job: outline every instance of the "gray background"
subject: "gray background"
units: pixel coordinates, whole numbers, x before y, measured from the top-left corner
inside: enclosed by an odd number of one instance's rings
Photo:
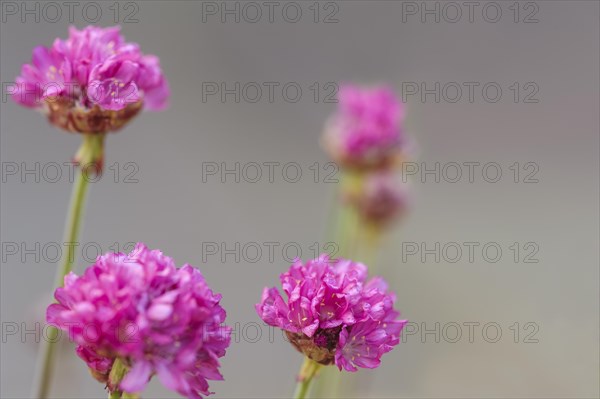
[[[114,244],[141,240],[173,257],[179,265],[188,262],[201,268],[211,286],[222,295],[230,324],[260,322],[252,307],[264,286],[277,284],[277,275],[289,266],[278,251],[272,263],[264,255],[258,263],[209,256],[203,264],[201,243],[298,242],[304,250],[303,259],[312,256],[311,243],[322,241],[334,184],[313,183],[308,166],[329,161],[318,145],[323,123],[336,104],[315,103],[308,88],[313,82],[350,81],[366,83],[389,82],[400,92],[403,82],[498,82],[505,92],[498,103],[485,102],[478,91],[474,103],[408,99],[408,128],[419,145],[418,162],[498,162],[505,173],[497,184],[486,183],[478,174],[473,184],[413,180],[414,202],[411,214],[387,242],[383,257],[404,317],[432,329],[436,323],[480,322],[473,344],[468,342],[466,326],[458,344],[412,334],[384,359],[382,367],[374,373],[373,397],[599,397],[598,295],[598,255],[599,7],[596,1],[538,1],[537,23],[513,23],[509,2],[499,2],[505,14],[498,23],[487,23],[477,11],[474,22],[420,22],[417,15],[402,23],[402,3],[389,1],[339,1],[338,23],[313,23],[311,14],[292,25],[276,14],[274,23],[220,22],[216,16],[203,23],[200,2],[139,1],[138,23],[122,23],[127,40],[139,42],[145,52],[159,55],[172,89],[171,108],[161,113],[144,113],[123,131],[107,138],[106,164],[134,162],[139,166],[136,184],[103,180],[92,187],[81,242],[96,242],[106,252]],[[259,342],[233,342],[222,364],[226,381],[210,383],[217,397],[280,397],[291,393],[301,358],[278,334],[271,344],[265,329]],[[11,177],[1,186],[1,242],[36,243],[60,242],[70,189],[66,177],[56,183]],[[80,138],[55,130],[39,115],[8,101],[1,102],[1,154],[3,162],[65,162],[75,153]],[[1,322],[34,325],[50,295],[56,263],[14,255],[1,265]],[[67,16],[54,23],[8,16],[1,24],[1,81],[12,82],[36,44],[50,45],[54,37],[67,37]],[[306,177],[294,185],[277,176],[275,183],[221,182],[216,177],[203,184],[201,170],[203,162],[299,162]],[[298,82],[305,91],[299,103],[288,103],[277,96],[275,103],[221,102],[215,97],[202,103],[202,82]],[[35,336],[7,336],[1,347],[1,397],[28,397],[36,351]],[[403,263],[401,242],[498,242],[504,252],[498,263],[484,262],[479,254],[473,262],[422,261],[416,256]],[[93,380],[70,348],[62,351],[54,391],[55,397],[105,397],[102,386]],[[508,87],[514,82],[536,82],[539,103],[513,103]],[[538,163],[537,184],[513,183],[510,164]],[[537,242],[539,263],[513,262],[510,244]],[[498,322],[504,334],[496,344],[482,339],[481,325]],[[153,380],[144,397],[176,397]],[[523,343],[526,322],[536,323],[538,343]],[[520,343],[514,343],[510,325],[521,323]],[[113,24],[108,1],[100,25]],[[76,26],[86,26],[80,11],[75,14]],[[78,272],[90,263],[79,259]],[[300,4],[306,14],[311,2]]]

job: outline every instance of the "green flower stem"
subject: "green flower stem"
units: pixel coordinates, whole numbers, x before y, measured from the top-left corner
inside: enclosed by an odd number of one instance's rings
[[[365,264],[369,267],[369,272],[371,276],[380,274],[381,272],[378,266],[378,257],[381,246],[382,232],[381,227],[371,222],[366,221],[362,221],[359,230],[359,241],[356,247],[358,252],[354,255],[358,258],[357,260]]]
[[[353,252],[355,248],[359,226],[356,211],[344,201],[344,197],[354,192],[357,188],[357,183],[360,184],[360,177],[348,172],[342,172],[334,199],[333,208],[336,215],[335,219],[328,222],[335,222],[335,228],[330,228],[334,233],[330,239],[338,244],[337,257],[344,257],[348,258],[352,257]]]
[[[79,235],[89,182],[90,165],[101,165],[102,159],[104,135],[100,134],[86,134],[76,157],[80,165],[76,176],[70,201],[68,217],[64,237],[64,242],[68,249],[63,256],[61,267],[57,270],[54,287],[62,287],[65,276],[72,270],[75,259],[75,248]],[[54,339],[42,340],[40,353],[36,367],[36,374],[34,386],[34,398],[46,399],[49,395],[56,348],[59,340]],[[57,337],[59,332],[56,328],[50,327],[50,337]]]
[[[300,372],[298,376],[298,381],[294,395],[294,399],[303,399],[307,398],[308,393],[310,389],[311,384],[314,378],[322,366],[322,365],[313,361],[306,356],[302,365]]]
[[[65,242],[69,246],[66,255],[62,261],[62,265],[56,275],[55,286],[59,287],[63,285],[65,276],[72,270],[75,259],[75,251],[76,243],[78,239],[82,220],[82,215],[84,210],[87,191],[89,183],[89,179],[83,171],[77,174],[72,195],[67,227],[65,235]]]
[[[126,392],[116,391],[114,392],[109,394],[109,399],[140,399],[139,395],[135,394],[128,393]]]
[[[114,399],[137,398],[135,394],[134,395],[126,393],[118,389],[119,385],[129,370],[127,366],[126,366],[119,357],[114,362],[111,369],[109,376],[108,382],[109,394],[108,399]]]

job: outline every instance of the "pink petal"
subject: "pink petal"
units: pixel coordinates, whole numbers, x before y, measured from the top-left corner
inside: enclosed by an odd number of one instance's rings
[[[165,320],[170,317],[173,311],[173,307],[169,304],[159,303],[157,304],[153,304],[148,311],[148,318],[155,321],[161,321]]]
[[[152,365],[148,362],[142,361],[138,361],[133,367],[126,375],[120,384],[120,388],[124,390],[125,392],[134,393],[143,391],[147,384],[150,378],[152,371]]]

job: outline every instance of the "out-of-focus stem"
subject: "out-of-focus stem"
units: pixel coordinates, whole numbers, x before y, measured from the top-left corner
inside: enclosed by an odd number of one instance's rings
[[[101,162],[103,147],[103,135],[93,135],[89,134],[84,136],[83,142],[77,155],[80,166],[76,175],[70,202],[67,223],[65,228],[64,241],[68,248],[63,256],[61,267],[57,269],[54,287],[63,286],[64,278],[72,269],[75,259],[75,250],[79,235],[89,181],[89,170],[86,166]],[[41,341],[41,349],[37,364],[34,385],[34,398],[44,399],[49,396],[52,374],[57,343],[55,339]],[[50,327],[50,336],[56,337],[60,333],[56,328]]]
[[[322,366],[320,364],[313,361],[306,356],[301,367],[296,388],[294,395],[294,399],[305,399],[307,396],[313,379]]]

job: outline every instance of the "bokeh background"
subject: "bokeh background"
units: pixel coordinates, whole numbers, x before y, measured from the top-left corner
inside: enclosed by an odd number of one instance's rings
[[[482,18],[483,1],[469,23],[466,7],[459,22],[420,20],[420,15],[403,15],[403,1],[356,1],[320,2],[319,23],[314,23],[313,2],[295,2],[304,12],[297,24],[283,20],[280,5],[271,24],[265,14],[257,23],[204,14],[202,1],[140,1],[126,9],[122,1],[118,19],[128,40],[141,43],[143,51],[159,55],[172,89],[171,107],[163,113],[146,113],[106,142],[106,164],[121,170],[117,184],[110,177],[92,185],[81,241],[108,251],[139,240],[174,257],[179,265],[188,262],[201,268],[211,286],[222,294],[230,323],[240,326],[222,366],[226,381],[210,384],[218,397],[284,397],[291,394],[301,358],[277,333],[271,342],[266,328],[257,343],[252,325],[260,322],[253,309],[264,286],[277,284],[277,276],[290,265],[281,254],[283,244],[298,243],[305,259],[313,256],[312,243],[322,243],[335,184],[314,181],[309,166],[330,161],[318,145],[323,123],[336,105],[314,100],[310,85],[332,82],[389,83],[401,94],[404,83],[480,82],[472,104],[464,97],[455,104],[442,98],[407,96],[407,128],[418,144],[415,159],[430,168],[437,162],[498,162],[504,174],[498,183],[486,183],[479,170],[472,184],[464,177],[456,183],[412,176],[413,206],[410,214],[385,243],[384,261],[403,314],[419,328],[439,329],[439,344],[434,334],[406,336],[375,373],[369,389],[360,386],[350,395],[397,398],[506,397],[598,397],[599,393],[599,210],[599,3],[595,1],[540,1],[519,3],[518,23],[514,21],[513,2],[496,1],[504,13],[496,24]],[[1,271],[1,397],[28,398],[36,352],[35,335],[7,334],[11,322],[31,328],[42,319],[57,264],[44,257],[8,255],[4,243],[17,243],[28,248],[60,241],[71,185],[65,176],[55,183],[32,177],[4,176],[1,188],[1,239],[4,247]],[[67,162],[79,146],[79,137],[55,130],[44,118],[3,98],[1,105],[1,162],[29,165]],[[34,47],[67,35],[68,14],[51,23],[43,14],[39,22],[4,12],[1,26],[0,75],[3,83],[12,82]],[[202,163],[273,162],[301,164],[303,179],[289,184],[277,172],[273,184],[264,177],[256,183],[202,176]],[[273,103],[263,99],[256,103],[202,96],[204,82],[227,83],[296,82],[304,91],[298,103],[286,102],[277,88]],[[53,395],[62,398],[102,398],[106,394],[69,347],[61,351]],[[496,264],[483,259],[480,245],[471,264],[465,252],[457,263],[410,255],[403,263],[403,242],[434,243],[495,242],[504,252]],[[202,242],[236,244],[279,242],[272,262],[264,251],[258,262],[206,254]],[[535,183],[514,182],[511,164],[533,162],[539,167]],[[536,103],[524,103],[525,90],[515,104],[511,84],[537,84]],[[504,91],[501,99],[493,104],[482,97],[481,86],[496,81]],[[484,340],[481,326],[498,322],[503,334],[496,344]],[[114,25],[111,2],[97,2],[103,12],[99,25]],[[153,381],[144,397],[178,397]],[[536,243],[538,263],[524,263],[524,243]],[[135,162],[137,183],[124,183],[125,163]],[[462,339],[452,344],[453,331],[441,329],[450,322],[462,325]],[[526,342],[525,323],[536,323],[535,342]],[[73,24],[83,28],[82,3],[75,11]],[[479,322],[471,344],[465,322]],[[522,247],[517,263],[509,247],[516,241]],[[322,23],[326,15],[335,10],[336,23]],[[79,251],[78,272],[88,264]],[[522,22],[534,10],[537,23]],[[515,344],[513,324],[519,323],[520,334]],[[20,7],[35,7],[35,2],[14,2]],[[123,21],[131,11],[138,22]]]

